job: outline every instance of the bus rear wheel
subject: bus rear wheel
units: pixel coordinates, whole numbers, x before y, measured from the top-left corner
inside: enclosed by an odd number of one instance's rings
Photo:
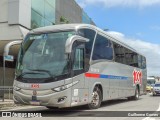
[[[138,87],[136,87],[135,94],[134,96],[128,97],[128,100],[138,100],[139,99],[139,95],[140,95]]]
[[[92,94],[92,99],[90,104],[88,104],[89,109],[96,109],[100,107],[102,100],[102,94],[101,90],[97,87],[95,87]]]
[[[138,87],[136,87],[135,94],[133,97],[134,100],[138,100],[139,99],[139,95],[140,95]]]

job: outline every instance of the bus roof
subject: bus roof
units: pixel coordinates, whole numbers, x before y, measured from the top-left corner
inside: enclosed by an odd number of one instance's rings
[[[136,50],[134,49],[126,43],[117,38],[117,37],[110,34],[105,31],[104,31],[101,29],[95,26],[88,24],[83,24],[79,23],[81,24],[62,24],[50,26],[43,27],[35,29],[34,29],[28,33],[43,33],[47,32],[62,31],[75,29],[77,30],[79,28],[88,28],[93,29],[103,34],[107,37],[108,37],[113,41],[133,51],[143,56],[143,55]]]

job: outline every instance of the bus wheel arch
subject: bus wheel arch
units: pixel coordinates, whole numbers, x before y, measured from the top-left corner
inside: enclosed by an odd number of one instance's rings
[[[103,92],[102,85],[100,84],[96,84],[93,89],[92,92],[92,96],[91,103],[88,104],[89,109],[95,109],[99,108],[103,99]]]
[[[135,91],[134,96],[127,97],[129,101],[130,100],[138,100],[140,95],[140,87],[138,83],[135,87]]]
[[[103,99],[103,88],[101,84],[99,83],[98,83],[94,85],[93,89],[93,91],[95,87],[98,87],[100,89],[102,96],[102,101]]]

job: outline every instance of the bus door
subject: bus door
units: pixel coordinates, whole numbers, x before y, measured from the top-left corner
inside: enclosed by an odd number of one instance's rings
[[[72,66],[71,74],[73,82],[77,82],[76,81],[78,82],[77,88],[83,88],[84,86],[84,71],[85,67],[84,63],[85,55],[85,44],[83,43],[84,44],[76,42],[73,46],[72,55],[72,60],[71,60],[72,62],[71,66]]]
[[[85,66],[84,62],[85,58],[85,44],[81,44],[77,43],[73,49],[73,55],[72,70],[72,78],[73,84],[77,84],[75,85],[73,85],[72,90],[72,103],[73,105],[76,101],[77,103],[75,104],[80,104],[85,101],[82,99],[84,99],[85,89],[84,90],[85,83],[85,78],[84,74],[85,70]]]
[[[71,54],[71,72],[70,70],[71,74],[72,82],[72,87],[71,91],[72,95],[71,94],[72,98],[71,98],[72,100],[71,105],[77,105],[82,103],[83,104],[85,93],[89,93],[88,92],[85,88],[85,59],[86,54],[85,49],[85,43],[83,39],[83,37],[74,37],[71,39],[76,39],[73,43],[71,52],[70,56]],[[83,41],[83,42],[80,40],[78,39],[82,39]],[[66,80],[65,82],[67,82]]]

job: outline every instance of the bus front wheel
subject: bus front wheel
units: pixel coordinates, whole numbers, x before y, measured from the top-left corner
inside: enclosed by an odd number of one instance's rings
[[[100,107],[102,100],[102,94],[101,90],[97,87],[95,87],[92,94],[92,99],[90,104],[88,104],[88,107],[91,109],[96,109]]]

